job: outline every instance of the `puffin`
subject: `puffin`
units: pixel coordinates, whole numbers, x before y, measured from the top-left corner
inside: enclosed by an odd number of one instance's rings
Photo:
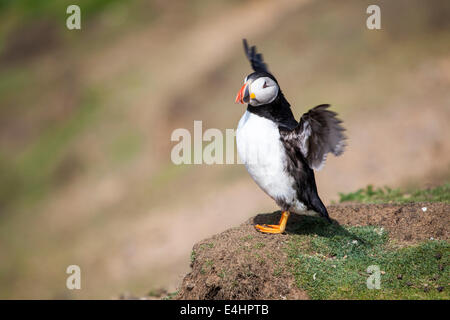
[[[315,180],[314,170],[320,170],[324,165],[329,152],[339,157],[344,151],[346,138],[341,120],[337,118],[337,113],[330,110],[330,104],[321,104],[307,111],[296,121],[290,106],[283,93],[276,78],[270,73],[261,53],[258,53],[255,46],[249,47],[246,39],[243,39],[244,50],[254,72],[246,76],[243,84],[236,97],[235,103],[247,104],[247,108],[240,120],[236,132],[237,150],[240,158],[251,177],[262,190],[275,201],[282,211],[281,218],[278,225],[254,225],[257,230],[264,233],[280,234],[285,231],[287,221],[291,213],[322,217],[332,224],[327,209],[319,197]]]

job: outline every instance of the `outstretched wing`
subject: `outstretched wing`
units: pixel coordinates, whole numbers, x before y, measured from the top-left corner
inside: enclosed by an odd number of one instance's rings
[[[268,72],[268,70],[267,66],[264,62],[262,54],[256,52],[256,48],[255,46],[249,47],[246,39],[243,39],[244,50],[247,57],[250,62],[252,67],[254,71],[263,71]]]
[[[330,152],[337,156],[343,153],[345,145],[345,137],[343,133],[344,129],[341,125],[342,121],[337,118],[337,113],[327,110],[329,107],[328,103],[316,107],[303,114],[297,127],[292,130],[280,129],[281,139],[288,149],[299,149],[311,169],[320,170],[324,164],[328,153]]]

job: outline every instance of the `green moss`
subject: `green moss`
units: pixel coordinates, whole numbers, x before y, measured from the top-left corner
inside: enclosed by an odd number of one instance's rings
[[[264,247],[265,247],[265,243],[261,242],[256,243],[254,246],[256,249],[260,249]]]
[[[251,240],[255,237],[251,235],[248,235],[241,238],[241,240],[245,242],[246,242]]]
[[[450,272],[444,267],[450,263],[450,244],[446,241],[426,241],[413,246],[397,249],[390,245],[388,235],[383,229],[374,226],[354,227],[344,227],[333,225],[324,225],[318,218],[308,218],[304,223],[300,224],[298,234],[291,238],[288,248],[289,259],[288,263],[299,287],[306,290],[309,296],[314,299],[449,299],[448,288],[440,293],[436,288],[448,286]],[[368,289],[367,284],[368,277],[367,268],[372,265],[379,266],[381,273],[381,289]],[[323,231],[316,232],[319,229]]]
[[[195,262],[196,257],[196,253],[193,249],[190,256],[191,263]]]
[[[227,275],[225,270],[224,269],[220,269],[222,270],[218,273],[218,276],[222,279],[224,279],[226,276]]]
[[[266,262],[264,258],[265,257],[262,257],[259,253],[255,253],[254,256],[254,257],[256,260],[260,265],[264,265]]]
[[[208,258],[205,262],[205,266],[209,268],[210,268],[212,267],[214,263],[213,260],[209,259]]]

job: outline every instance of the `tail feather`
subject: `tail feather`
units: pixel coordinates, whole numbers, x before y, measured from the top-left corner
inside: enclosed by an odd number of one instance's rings
[[[329,216],[328,212],[325,206],[319,197],[318,196],[313,199],[312,198],[311,205],[312,209],[319,213],[320,216],[324,218],[330,223],[332,223],[333,222]]]

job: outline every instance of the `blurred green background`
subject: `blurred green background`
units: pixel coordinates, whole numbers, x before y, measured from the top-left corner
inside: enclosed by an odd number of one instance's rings
[[[318,0],[314,1],[161,1],[114,1],[100,0],[66,1],[0,0],[0,298],[114,298],[125,292],[142,295],[157,289],[174,290],[189,267],[190,249],[196,241],[242,222],[258,213],[276,210],[275,204],[257,188],[241,165],[173,165],[170,158],[172,131],[177,128],[193,129],[193,120],[203,120],[203,128],[235,128],[244,109],[234,103],[235,94],[251,69],[243,53],[241,39],[245,37],[259,48],[291,104],[297,118],[309,108],[322,103],[330,103],[344,121],[349,139],[347,152],[340,158],[329,157],[326,167],[317,174],[319,193],[327,203],[338,198],[338,192],[350,192],[369,184],[404,188],[433,186],[450,180],[450,6],[449,0],[349,1]],[[82,273],[82,290],[66,290],[66,267],[72,264],[80,265]],[[81,30],[67,30],[66,6],[77,3],[81,8]],[[368,30],[366,9],[371,3],[380,5],[382,30]]]

